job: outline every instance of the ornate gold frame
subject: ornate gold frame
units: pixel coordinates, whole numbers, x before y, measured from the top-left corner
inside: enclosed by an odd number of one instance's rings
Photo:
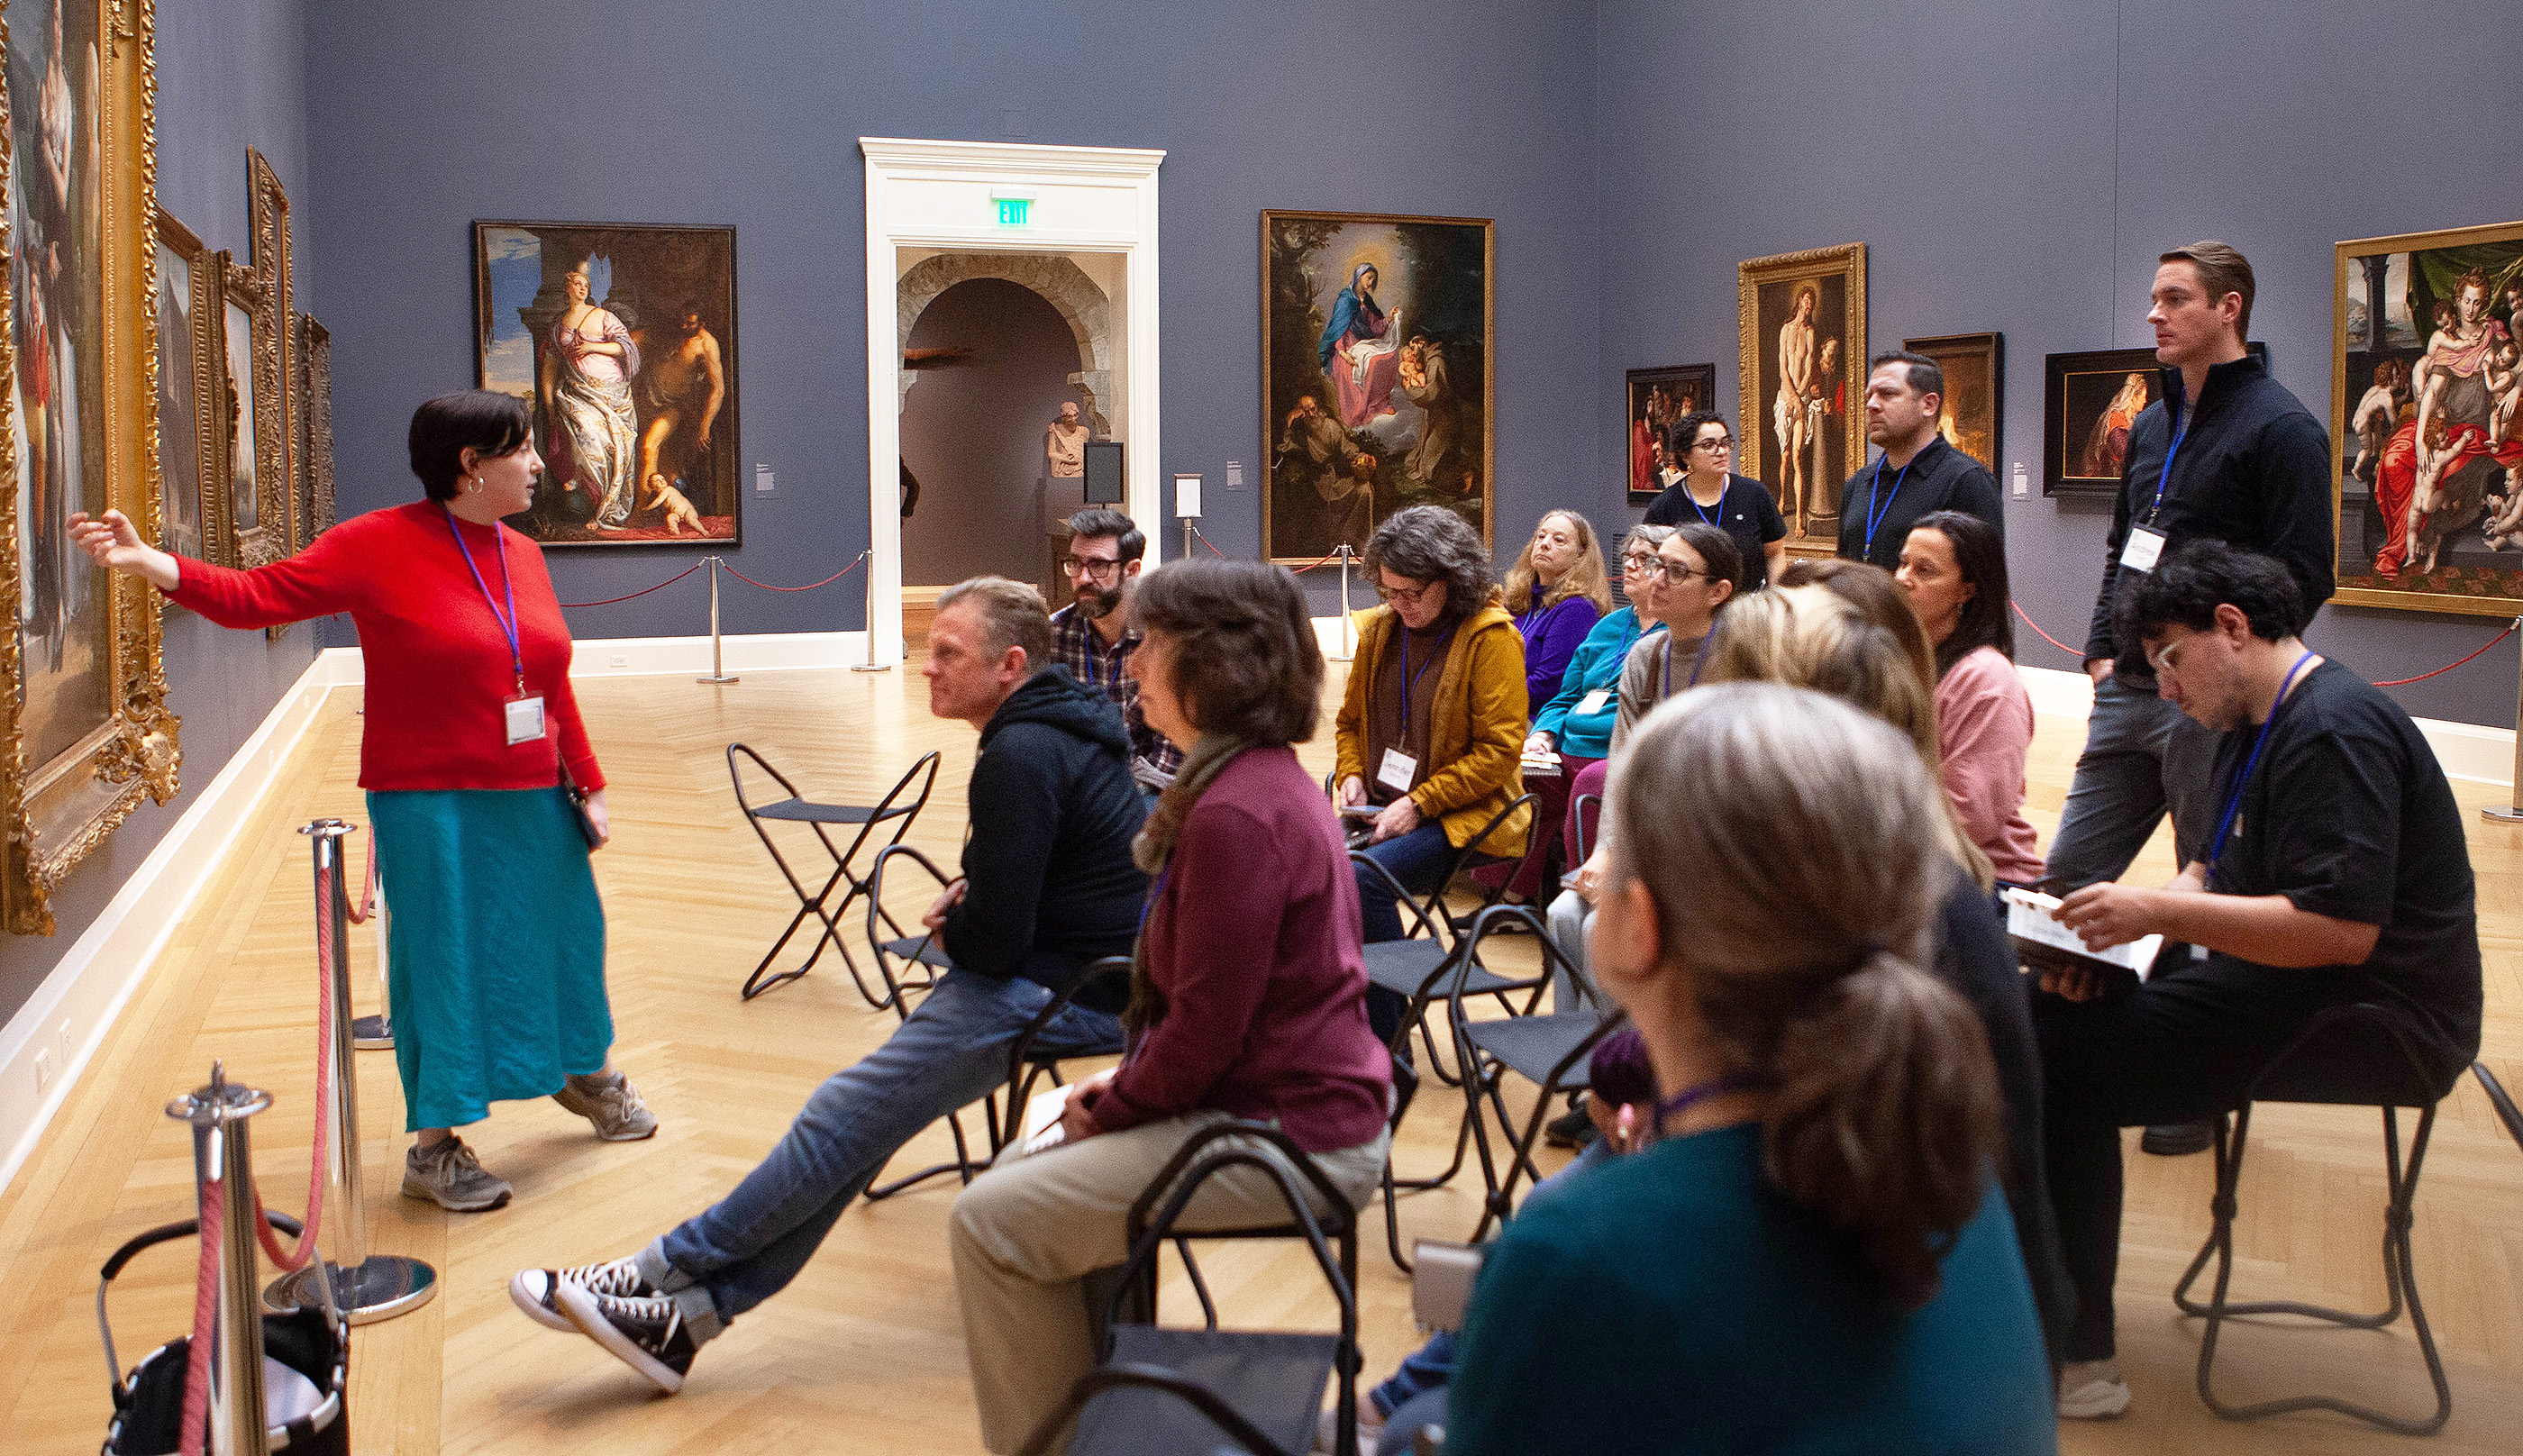
[[[268,478],[281,482],[285,515],[280,555],[292,555],[310,539],[311,511],[305,507],[305,483],[298,478],[294,462],[297,424],[293,402],[294,365],[292,254],[289,204],[275,170],[256,148],[248,147],[252,265],[271,291],[272,349],[268,361],[281,410],[279,421],[280,474]],[[259,415],[266,362],[259,317],[256,348]]]
[[[300,423],[295,443],[300,473],[306,479],[310,524],[301,544],[336,525],[330,408],[329,331],[310,315],[296,314],[295,351],[297,386],[294,404]]]
[[[214,471],[219,510],[234,550],[232,565],[248,569],[283,559],[291,554],[288,454],[282,436],[287,420],[278,333],[272,321],[272,291],[261,270],[235,266],[224,251],[219,256],[222,286],[221,332],[221,431]],[[248,315],[254,411],[257,524],[249,529],[235,525],[231,439],[226,432],[226,421],[243,419],[228,397],[235,389],[226,372],[226,305],[243,308]]]
[[[1745,260],[1738,264],[1739,381],[1738,434],[1757,442],[1738,466],[1748,476],[1761,466],[1757,431],[1767,418],[1768,403],[1761,395],[1758,289],[1764,285],[1839,275],[1844,282],[1842,381],[1847,388],[1844,461],[1852,471],[1866,456],[1863,410],[1855,405],[1865,376],[1855,368],[1868,357],[1866,282],[1868,246],[1862,242]],[[1811,534],[1812,518],[1801,501],[1791,516],[1786,546],[1790,554],[1829,556],[1836,551],[1836,513],[1825,518],[1833,524],[1824,534]],[[1775,494],[1780,485],[1765,481]]]
[[[22,711],[24,647],[16,626],[28,581],[18,550],[20,494],[13,448],[0,455],[0,822],[6,832],[5,866],[0,868],[0,902],[12,932],[51,934],[55,927],[49,896],[69,872],[98,847],[146,796],[164,804],[177,790],[177,719],[166,709],[158,593],[138,578],[101,573],[97,585],[104,597],[111,710],[105,721],[48,763],[28,764]],[[147,540],[159,536],[156,391],[155,12],[153,0],[84,0],[97,15],[101,212],[103,433],[108,503],[129,515]],[[12,341],[0,337],[0,388],[15,389],[16,360]],[[0,130],[0,170],[17,164]],[[6,305],[9,279],[0,271],[0,305]]]
[[[156,242],[185,259],[188,266],[190,305],[186,359],[158,358],[157,369],[189,369],[193,381],[194,417],[190,424],[196,443],[197,475],[193,481],[171,483],[175,492],[192,491],[203,521],[202,550],[206,560],[223,560],[231,549],[224,543],[228,527],[216,511],[215,461],[223,444],[218,399],[222,387],[220,334],[224,304],[219,256],[207,248],[180,220],[162,207],[156,210]],[[153,496],[163,504],[170,484],[164,480],[163,448],[152,451]],[[160,544],[164,545],[165,523],[162,517]]]

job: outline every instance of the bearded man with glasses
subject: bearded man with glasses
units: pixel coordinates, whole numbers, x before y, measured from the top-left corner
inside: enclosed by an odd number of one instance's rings
[[[1138,703],[1137,681],[1125,669],[1143,634],[1129,624],[1127,607],[1131,586],[1142,570],[1146,537],[1126,514],[1108,508],[1089,508],[1071,515],[1065,524],[1072,536],[1061,569],[1073,594],[1072,603],[1052,615],[1053,660],[1066,667],[1078,681],[1110,698],[1120,711],[1131,740],[1131,775],[1152,796],[1170,784],[1183,760],[1181,751],[1147,725]]]

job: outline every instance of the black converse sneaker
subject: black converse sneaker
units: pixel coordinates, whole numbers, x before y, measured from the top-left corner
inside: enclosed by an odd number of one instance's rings
[[[562,1283],[578,1285],[597,1294],[619,1297],[645,1297],[659,1292],[638,1271],[635,1257],[626,1257],[608,1262],[563,1268],[543,1268],[520,1270],[513,1275],[507,1286],[513,1301],[529,1318],[549,1329],[573,1333],[577,1328],[556,1304],[556,1291]]]
[[[555,1302],[579,1330],[667,1393],[678,1392],[697,1349],[673,1299],[666,1297],[620,1297],[595,1293],[583,1287],[565,1281],[556,1284]]]

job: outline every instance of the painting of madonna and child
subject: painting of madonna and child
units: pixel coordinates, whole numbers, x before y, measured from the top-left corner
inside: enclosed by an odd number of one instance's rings
[[[529,401],[536,445],[547,465],[533,507],[508,523],[545,544],[572,546],[738,542],[739,539],[737,349],[733,228],[482,221],[475,223],[477,352],[481,387]]]
[[[2338,244],[2332,422],[2337,508],[2339,600],[2350,603],[2507,615],[2523,609],[2523,222]]]
[[[1361,550],[1378,524],[1405,506],[1436,503],[1456,511],[1489,540],[1492,485],[1491,360],[1494,224],[1485,220],[1264,211],[1262,228],[1264,428],[1268,450],[1262,481],[1264,555],[1297,567],[1317,561],[1343,544]]]

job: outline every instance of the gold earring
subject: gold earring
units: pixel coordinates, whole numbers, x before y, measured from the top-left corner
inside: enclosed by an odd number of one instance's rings
[[[479,493],[483,488],[483,482],[478,475],[469,479],[467,490],[471,493]]]

